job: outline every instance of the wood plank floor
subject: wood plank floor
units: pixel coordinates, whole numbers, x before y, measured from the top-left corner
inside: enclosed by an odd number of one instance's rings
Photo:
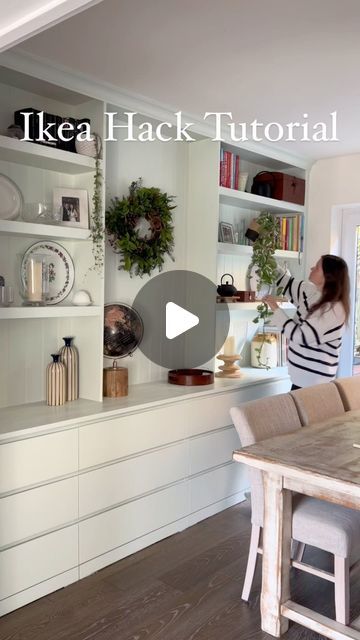
[[[250,528],[250,512],[248,502],[231,508],[188,529],[110,566],[83,580],[3,617],[0,621],[0,640],[247,640],[269,640],[270,636],[261,631],[259,605],[261,571],[258,565],[255,583],[249,604],[242,602],[240,598],[247,557]],[[333,586],[325,581],[293,570],[292,579],[293,598],[302,604],[311,606],[322,613],[333,616]],[[321,636],[293,624],[285,637],[289,640],[318,640]],[[351,591],[352,616],[360,616],[360,574],[352,580]],[[331,568],[331,558],[325,554],[308,549],[305,558],[324,568]]]

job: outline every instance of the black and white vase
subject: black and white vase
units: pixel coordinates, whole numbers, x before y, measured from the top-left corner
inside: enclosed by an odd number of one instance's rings
[[[79,395],[79,357],[77,348],[72,345],[73,337],[65,337],[63,338],[65,345],[59,350],[60,360],[66,368],[66,401],[72,401],[78,399]]]
[[[52,406],[56,406],[63,405],[66,400],[66,369],[64,364],[59,361],[59,354],[51,354],[54,361],[47,366],[46,379],[46,395],[47,405]]]

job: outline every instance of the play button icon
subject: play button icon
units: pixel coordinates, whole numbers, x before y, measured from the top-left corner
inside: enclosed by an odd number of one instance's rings
[[[166,305],[166,337],[171,340],[184,333],[199,324],[199,318],[195,315],[173,302],[168,302]]]
[[[213,359],[224,343],[228,333],[230,320],[227,304],[217,305],[216,300],[217,293],[215,284],[207,278],[193,271],[181,270],[173,270],[150,278],[137,294],[132,305],[143,320],[144,332],[139,348],[147,358],[156,364],[169,369],[206,367],[213,367]]]

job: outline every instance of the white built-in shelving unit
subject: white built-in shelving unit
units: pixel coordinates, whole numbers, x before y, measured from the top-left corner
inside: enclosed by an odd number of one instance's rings
[[[0,220],[0,274],[4,276],[7,284],[13,286],[15,293],[14,305],[0,308],[0,407],[45,402],[45,373],[52,354],[60,348],[63,336],[72,335],[80,356],[80,397],[89,400],[102,401],[102,360],[104,283],[103,274],[93,270],[92,242],[89,229],[30,221],[22,215],[16,220]],[[86,189],[88,193],[89,212],[90,212],[95,163],[93,158],[51,147],[15,139],[0,134],[0,173],[10,178],[19,188],[23,197],[24,205],[42,202],[52,204],[54,188]],[[11,86],[8,73],[3,76],[0,68],[0,131],[4,131],[12,123],[15,110],[29,107],[65,117],[90,118],[92,129],[103,135],[104,104],[100,101],[36,79],[32,79],[14,71],[11,76]],[[61,244],[69,253],[74,263],[75,280],[73,289],[61,304],[39,307],[23,306],[20,294],[20,260],[25,251],[34,243],[41,240],[54,241]],[[94,304],[84,307],[71,305],[73,293],[81,288],[87,290]],[[100,162],[104,174],[104,162]]]
[[[234,278],[234,284],[238,290],[247,290],[249,285],[247,275],[252,253],[252,247],[244,244],[227,243],[219,241],[219,222],[225,222],[234,226],[245,220],[246,225],[264,211],[283,216],[299,214],[306,217],[306,207],[301,205],[259,196],[249,192],[254,176],[259,172],[265,170],[280,171],[301,178],[306,178],[306,164],[278,153],[260,154],[239,146],[206,140],[191,143],[189,153],[189,221],[187,239],[187,267],[199,272],[218,284],[223,274],[231,274]],[[240,191],[219,186],[220,162],[221,147],[240,156],[240,170],[249,173],[246,187],[247,191]],[[250,310],[255,317],[257,303],[233,303],[228,305],[231,315],[230,333],[235,335],[240,346],[246,336],[251,338]],[[280,264],[286,263],[295,277],[303,277],[303,257],[302,252],[279,250],[275,252]],[[217,331],[224,320],[224,313],[217,313]],[[244,354],[245,365],[249,357],[249,352]],[[217,311],[221,311],[221,304],[217,304]]]

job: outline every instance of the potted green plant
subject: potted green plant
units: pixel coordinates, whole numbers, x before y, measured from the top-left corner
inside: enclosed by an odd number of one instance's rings
[[[250,272],[254,272],[257,279],[257,288],[258,294],[266,285],[270,294],[276,282],[278,273],[278,267],[275,257],[275,252],[279,247],[279,241],[280,231],[278,218],[269,212],[262,212],[256,220],[257,226],[257,236],[253,243],[253,253],[251,262],[249,268]],[[269,319],[272,313],[268,306],[265,302],[261,302],[257,307],[257,315],[253,321],[256,324],[261,324],[262,328],[261,339],[258,345],[255,349],[258,366],[269,369],[268,361],[263,361],[262,358],[263,347],[266,342],[270,343],[270,339],[265,332],[264,326]]]

